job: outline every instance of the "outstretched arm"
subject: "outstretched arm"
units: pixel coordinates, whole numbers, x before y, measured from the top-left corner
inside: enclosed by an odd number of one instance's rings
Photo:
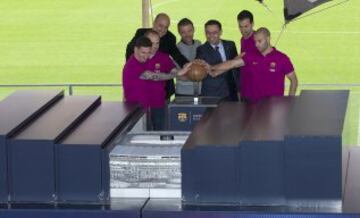
[[[226,72],[231,69],[240,67],[245,65],[245,64],[242,58],[237,57],[231,60],[226,61],[222,63],[212,66],[211,67],[210,75],[214,77],[215,77],[225,72]]]
[[[140,78],[144,80],[161,81],[168,80],[172,79],[176,77],[182,79],[184,79],[185,75],[189,70],[191,65],[191,63],[187,63],[182,69],[173,68],[170,72],[171,73],[167,73],[161,72],[157,73],[149,71],[146,71],[142,74],[141,74]]]

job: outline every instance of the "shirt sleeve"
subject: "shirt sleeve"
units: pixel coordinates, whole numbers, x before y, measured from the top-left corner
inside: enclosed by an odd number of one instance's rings
[[[168,43],[169,48],[169,52],[172,57],[176,62],[176,63],[182,67],[187,63],[189,62],[184,55],[183,56],[177,47],[176,44],[176,38],[173,34],[169,35],[169,45]]]
[[[294,68],[292,63],[289,57],[285,55],[284,56],[282,59],[282,68],[283,72],[285,75],[290,73],[294,71]]]
[[[176,68],[176,66],[173,59],[172,60],[171,56],[167,55],[166,56],[164,59],[166,73],[170,73],[170,71],[174,68]]]

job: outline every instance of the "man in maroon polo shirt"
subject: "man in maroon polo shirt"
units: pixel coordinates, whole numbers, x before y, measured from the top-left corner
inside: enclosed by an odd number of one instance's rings
[[[255,45],[254,32],[255,32],[254,27],[254,19],[253,15],[250,11],[246,10],[242,10],[237,16],[238,25],[240,32],[242,36],[240,42],[241,49],[240,52],[242,58],[245,54],[255,53],[259,52],[256,47]],[[245,68],[241,68],[240,71],[240,77],[238,78],[239,94],[239,98],[242,102],[243,101],[245,100],[242,93],[244,92],[244,88],[246,88],[246,84],[250,82],[249,74],[244,72]]]
[[[145,63],[149,60],[151,53],[152,46],[152,42],[147,37],[143,36],[136,40],[135,46],[134,48],[134,52],[129,58],[124,66],[122,76],[124,97],[124,101],[134,103],[139,103],[142,107],[146,108],[146,99],[143,87],[145,86],[146,81],[139,78],[146,69],[146,65]]]
[[[149,128],[153,130],[162,130],[166,127],[164,121],[166,98],[165,85],[165,81],[172,79],[177,76],[184,76],[189,69],[191,63],[185,65],[183,69],[177,70],[172,60],[169,55],[158,51],[160,38],[157,32],[149,30],[149,33],[137,39],[134,48],[134,52],[127,61],[123,69],[123,81],[124,101],[128,102],[137,103],[141,105],[143,109],[147,111],[149,116]]]
[[[153,130],[164,130],[166,121],[165,116],[166,112],[166,89],[165,91],[166,81],[167,81],[175,77],[179,76],[179,73],[184,74],[188,68],[188,64],[185,64],[183,69],[177,69],[174,61],[170,58],[169,54],[159,51],[160,36],[155,30],[150,30],[145,33],[145,37],[149,38],[152,43],[151,54],[149,59],[146,63],[146,71],[142,74],[141,79],[147,80],[143,88],[147,91],[144,93],[145,99],[144,103],[146,107],[150,109],[149,112],[149,121],[151,121],[149,126]]]
[[[240,53],[243,55],[246,53],[254,52],[258,52],[258,51],[255,45],[254,34],[254,20],[253,15],[250,11],[246,10],[242,10],[237,16],[238,26],[242,36],[240,41],[241,49]]]
[[[267,28],[261,27],[254,33],[255,45],[259,52],[257,53],[251,53],[245,54],[242,58],[238,57],[234,59],[211,67],[210,75],[216,76],[232,68],[241,67],[243,66],[244,70],[243,71],[249,79],[244,85],[243,89],[242,98],[250,102],[256,102],[261,99],[273,96],[284,96],[284,86],[285,76],[290,82],[289,96],[292,96],[296,94],[297,85],[298,83],[294,68],[289,58],[270,44],[270,33]]]

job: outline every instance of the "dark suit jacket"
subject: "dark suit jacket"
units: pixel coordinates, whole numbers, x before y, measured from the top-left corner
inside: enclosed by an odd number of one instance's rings
[[[181,54],[176,45],[176,37],[169,31],[167,31],[167,32],[164,36],[160,38],[160,41],[159,50],[170,55],[175,61],[181,67],[189,61]],[[128,58],[133,54],[136,40],[140,37],[144,35],[147,31],[151,29],[152,28],[141,28],[136,30],[136,32],[134,36],[131,40],[127,45],[126,52],[126,59],[130,59]],[[169,99],[171,95],[175,93],[175,89],[174,82],[173,80],[168,80],[166,84],[167,99],[168,97]]]
[[[238,85],[239,69],[232,69],[214,78],[209,75],[202,81],[202,95],[207,96],[215,96],[224,97],[230,100],[234,101],[238,100],[237,94],[238,90]],[[205,42],[204,44],[197,48],[197,53],[196,58],[204,60],[211,65],[220,64],[222,61],[220,54],[213,48],[209,42]],[[238,54],[234,41],[222,40],[225,52],[226,58],[228,60],[235,58]]]

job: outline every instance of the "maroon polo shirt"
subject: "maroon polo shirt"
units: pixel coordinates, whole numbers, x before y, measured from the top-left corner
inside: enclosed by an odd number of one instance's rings
[[[145,81],[140,79],[140,75],[145,71],[145,64],[140,62],[136,59],[134,55],[131,55],[131,56],[128,60],[124,66],[123,71],[123,91],[124,97],[126,102],[138,103],[145,107],[144,103],[145,99],[144,93]]]
[[[273,50],[268,54],[264,56],[260,52],[254,53],[247,53],[243,58],[245,64],[243,72],[242,70],[242,75],[247,74],[241,78],[241,96],[253,102],[255,102],[263,98],[274,96],[283,96],[284,94],[285,78],[286,74],[293,72],[294,68],[289,58],[283,53],[273,48]]]
[[[255,44],[254,33],[252,33],[252,34],[249,38],[245,39],[243,36],[241,39],[241,54],[244,53],[254,53],[252,52],[256,53],[259,52],[256,47]]]
[[[144,96],[144,106],[148,108],[161,108],[165,106],[166,98],[166,91],[165,87],[166,85],[166,81],[153,81],[149,80],[145,82],[144,91],[145,89]],[[170,58],[169,54],[164,53],[157,50],[157,53],[145,63],[146,70],[150,70],[152,72],[170,73],[171,70],[176,67],[173,60]]]

